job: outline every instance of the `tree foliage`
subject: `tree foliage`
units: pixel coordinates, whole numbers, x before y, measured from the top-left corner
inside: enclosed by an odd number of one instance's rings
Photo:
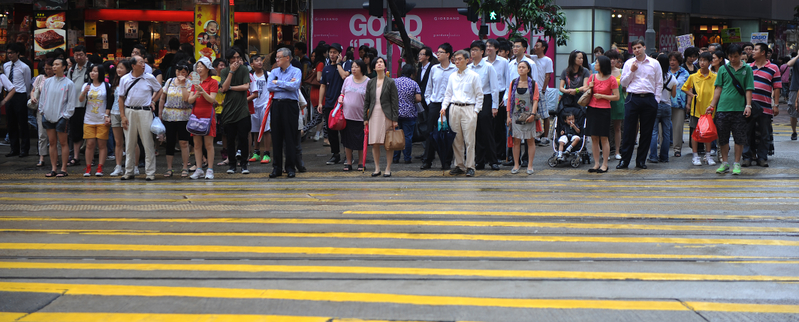
[[[534,32],[543,32],[545,36],[555,39],[557,45],[564,46],[569,38],[568,32],[565,28],[566,18],[560,6],[554,4],[552,0],[469,0],[469,4],[476,3],[480,5],[480,16],[485,12],[496,11],[510,31],[509,38],[517,37],[521,35],[520,29],[531,30]]]

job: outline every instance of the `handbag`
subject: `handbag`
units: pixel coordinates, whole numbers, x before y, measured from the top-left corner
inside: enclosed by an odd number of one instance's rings
[[[523,112],[519,114],[515,122],[517,124],[522,124],[522,125],[527,123],[526,121],[530,116],[534,116],[532,112]],[[536,114],[534,117],[533,122],[534,122],[538,119],[538,115]]]
[[[199,118],[195,115],[191,114],[187,123],[186,129],[189,133],[200,136],[205,136],[209,134],[210,130],[211,122],[211,118]]]
[[[338,103],[334,109],[330,112],[328,122],[328,128],[332,130],[338,131],[342,130],[346,128],[346,120],[344,117],[340,102]]]
[[[150,130],[154,135],[158,135],[165,134],[166,130],[164,125],[162,122],[159,117],[154,117],[152,121],[150,126]]]
[[[405,137],[404,133],[402,129],[396,130],[391,129],[386,131],[384,143],[386,151],[392,151],[403,150],[405,147]]]
[[[747,122],[754,120],[760,117],[764,112],[763,107],[756,101],[752,98],[751,103],[750,115],[747,119]],[[727,72],[731,77],[733,85],[736,89],[740,95],[746,97],[744,88],[737,79],[733,76],[733,72],[729,65],[724,65]]]
[[[592,88],[589,88],[579,99],[577,103],[581,106],[584,107],[588,106],[592,98]],[[595,81],[595,77],[592,74],[591,78]]]

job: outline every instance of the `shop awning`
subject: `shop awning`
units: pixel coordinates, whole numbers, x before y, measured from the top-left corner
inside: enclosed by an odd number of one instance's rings
[[[119,21],[147,21],[170,22],[187,22],[194,21],[194,11],[164,10],[141,10],[119,9],[86,9],[84,12],[84,19],[88,21],[98,20]],[[297,25],[297,17],[291,14],[260,12],[234,12],[234,19],[235,23],[269,23],[287,25]]]

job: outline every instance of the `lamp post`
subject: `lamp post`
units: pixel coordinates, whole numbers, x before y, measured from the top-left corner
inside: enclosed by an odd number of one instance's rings
[[[654,4],[654,0],[647,0],[647,29],[645,33],[646,54],[650,55],[656,51],[656,33],[653,28],[654,22],[654,16],[653,12]]]

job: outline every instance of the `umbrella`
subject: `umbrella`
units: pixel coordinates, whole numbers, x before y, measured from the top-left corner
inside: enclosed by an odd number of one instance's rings
[[[361,152],[362,160],[362,172],[365,172],[366,164],[366,158],[368,142],[369,133],[368,124],[364,126],[364,142],[363,151]]]
[[[273,101],[274,93],[270,92],[267,106],[266,107],[261,124],[258,138],[258,142],[261,142],[266,124],[270,112],[272,103]]]
[[[453,148],[452,146],[456,136],[456,133],[448,126],[443,127],[439,131],[438,126],[435,126],[432,133],[433,139],[442,162],[445,160],[452,160]]]
[[[384,38],[390,42],[404,49],[404,44],[401,36],[399,31],[392,31],[383,34]],[[413,36],[409,35],[411,47],[418,50],[423,48],[424,44]]]

